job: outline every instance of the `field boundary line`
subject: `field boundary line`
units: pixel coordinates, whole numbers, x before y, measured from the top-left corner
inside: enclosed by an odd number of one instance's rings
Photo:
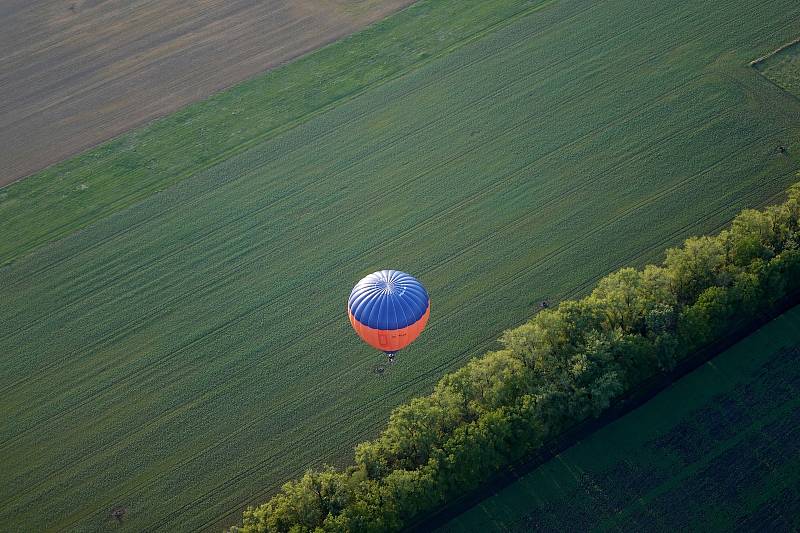
[[[82,249],[77,253],[33,271],[31,274],[35,275],[46,271],[60,263],[88,252],[105,242],[109,242],[114,239],[122,236],[129,231],[147,223],[174,210],[181,206],[167,205],[163,209],[148,217],[125,229],[115,233],[89,247]],[[439,78],[421,84],[401,93],[401,97],[406,97],[418,91],[426,88],[457,73],[465,67],[472,66],[481,62],[492,59],[494,56],[486,56],[477,58],[460,65],[456,69],[448,71],[443,78]],[[243,179],[246,175],[242,175],[237,177],[220,180],[215,180],[215,182],[211,187],[195,197],[191,203],[181,205],[195,205],[202,202],[206,197],[211,195],[221,188],[230,183]],[[352,117],[337,125],[329,132],[322,137],[326,138],[334,135],[336,131],[352,123],[365,117],[369,112],[363,112]],[[500,48],[501,51],[512,47],[529,38],[533,35],[537,35],[544,33],[550,29],[549,26],[539,31],[528,34]],[[228,161],[230,158],[224,156],[221,160],[200,169],[196,171],[192,171],[187,177],[203,174],[213,169],[221,163]],[[387,79],[379,84],[369,87],[369,90],[376,89],[398,78],[405,76],[417,69],[411,69],[395,76],[395,78]],[[284,131],[279,132],[269,139],[260,139],[264,142],[278,137],[282,134],[294,129],[299,126],[306,123],[316,117],[312,117],[301,122]],[[268,159],[257,163],[247,171],[254,171],[264,166],[269,163],[272,159]],[[563,20],[568,20],[583,13],[592,9],[599,4],[595,4],[576,13]],[[500,27],[474,39],[476,41],[504,28]],[[90,225],[78,229],[73,233],[64,237],[66,239],[87,229]],[[339,106],[338,104],[328,109],[320,110],[319,115],[324,114]],[[170,189],[180,184],[186,178],[181,178],[170,186]],[[249,146],[230,155],[237,155],[246,151],[251,147]],[[129,209],[138,205],[148,198],[154,196],[152,195],[139,202],[133,204],[128,207]],[[292,153],[302,150],[306,146],[301,146],[287,153]],[[19,278],[21,279],[11,286],[15,286],[24,282],[24,278]],[[448,54],[460,48],[460,46],[456,46],[451,50],[446,53]],[[429,62],[442,57],[439,56],[432,56]],[[361,94],[354,94],[350,99],[354,99]],[[549,5],[556,0],[549,0],[546,4]],[[520,14],[519,18],[524,18],[527,14]],[[108,215],[111,216],[122,211],[117,211]],[[561,61],[556,61],[551,65],[557,65]],[[581,50],[584,51],[591,48],[591,46]],[[420,64],[420,67],[425,66],[427,63]],[[48,243],[59,242],[57,241],[49,241]],[[343,105],[348,102],[339,102]],[[368,92],[367,88],[362,92]],[[532,13],[539,10],[533,10]],[[565,21],[559,21],[558,24]],[[447,55],[443,53],[441,56]]]

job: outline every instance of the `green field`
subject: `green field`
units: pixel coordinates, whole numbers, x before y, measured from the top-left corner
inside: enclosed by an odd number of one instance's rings
[[[776,155],[774,146],[796,142],[800,133],[800,103],[747,64],[796,37],[800,4],[791,0],[722,0],[711,9],[693,2],[551,0],[536,2],[428,2],[383,24],[413,28],[414,15],[441,22],[434,37],[452,43],[441,55],[403,66],[406,74],[371,78],[354,90],[233,149],[212,143],[195,168],[190,147],[198,123],[178,118],[151,127],[98,150],[96,164],[66,163],[58,167],[95,178],[99,197],[82,204],[80,181],[71,183],[62,211],[46,211],[61,193],[49,188],[38,205],[37,187],[51,187],[42,176],[2,190],[4,259],[15,259],[0,271],[0,452],[0,523],[7,529],[93,530],[118,526],[108,513],[114,506],[125,506],[128,529],[213,529],[236,521],[244,504],[258,502],[308,466],[349,461],[353,444],[377,433],[392,407],[430,388],[441,374],[490,347],[501,331],[525,320],[542,300],[580,295],[600,276],[622,265],[642,265],[688,235],[713,231],[743,208],[778,200],[800,166],[796,154]],[[363,275],[383,267],[414,272],[432,294],[432,313],[427,332],[381,377],[371,371],[381,357],[358,341],[343,310],[351,286]],[[130,154],[156,148],[128,143],[148,131],[182,162],[145,181],[139,193],[123,167],[138,177],[140,161]],[[266,89],[252,81],[247,89],[233,89],[229,103],[196,110],[209,121],[220,120],[219,140],[235,135],[240,123],[225,120]],[[495,3],[510,20],[474,37],[468,18],[446,16],[454,6],[483,20]],[[24,251],[93,219],[83,230],[23,257]],[[253,123],[271,123],[273,108],[252,106]],[[177,184],[115,214],[105,215],[170,183]],[[311,79],[317,66],[301,62]],[[420,24],[420,39],[431,32]]]
[[[800,471],[800,307],[796,307],[685,377],[635,411],[610,424],[448,523],[438,531],[614,531],[796,531],[800,526],[800,493],[797,482]]]

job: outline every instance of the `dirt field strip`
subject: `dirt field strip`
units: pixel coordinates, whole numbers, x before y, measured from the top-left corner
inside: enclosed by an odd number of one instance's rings
[[[330,2],[279,0],[204,0],[189,2],[178,0],[116,0],[101,2],[82,0],[13,0],[0,3],[0,152],[0,187],[146,122],[348,34],[413,2],[413,0],[339,0]]]

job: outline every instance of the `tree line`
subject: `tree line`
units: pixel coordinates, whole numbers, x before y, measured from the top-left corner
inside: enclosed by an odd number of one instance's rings
[[[682,247],[668,249],[662,265],[649,265],[641,270],[626,267],[601,279],[589,296],[540,311],[525,324],[505,332],[500,339],[502,348],[469,361],[464,367],[441,378],[430,395],[417,398],[394,409],[384,430],[376,439],[356,446],[354,465],[342,470],[330,468],[307,472],[299,479],[286,483],[280,492],[264,504],[245,510],[242,526],[234,531],[395,531],[477,486],[505,467],[532,455],[551,439],[588,417],[597,417],[619,396],[658,374],[669,371],[692,354],[732,333],[736,327],[800,291],[800,183],[791,186],[785,203],[760,210],[746,209],[738,215],[729,228],[716,235],[688,238]]]

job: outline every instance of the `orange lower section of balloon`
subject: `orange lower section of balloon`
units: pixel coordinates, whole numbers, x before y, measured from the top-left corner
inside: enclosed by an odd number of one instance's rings
[[[404,328],[393,330],[380,330],[368,327],[355,319],[352,313],[348,311],[349,318],[353,327],[361,338],[363,340],[372,347],[385,352],[394,352],[403,349],[416,339],[424,329],[430,314],[430,304],[424,315],[416,322]]]

